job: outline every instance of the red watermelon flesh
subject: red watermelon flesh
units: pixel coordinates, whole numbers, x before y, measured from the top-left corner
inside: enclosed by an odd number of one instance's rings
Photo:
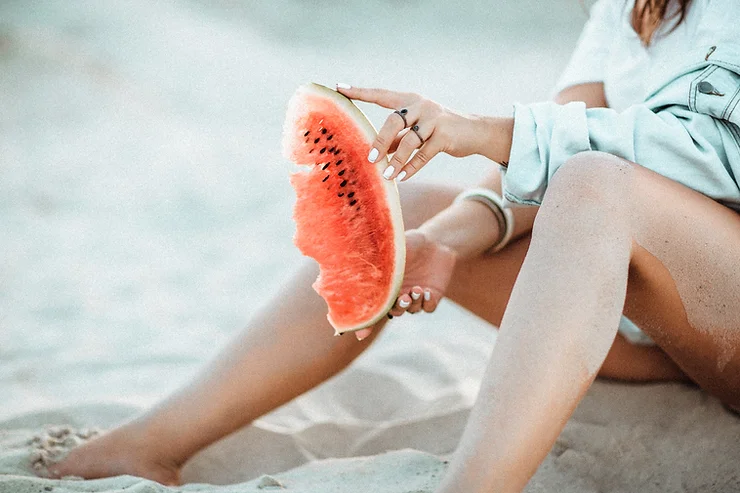
[[[385,316],[397,298],[401,285],[405,263],[405,239],[399,198],[396,183],[382,179],[381,175],[387,164],[386,158],[373,164],[366,159],[376,132],[362,112],[348,99],[335,91],[316,84],[308,84],[300,87],[290,101],[285,123],[283,146],[286,156],[297,164],[307,166],[307,170],[291,174],[291,181],[297,196],[294,212],[297,231],[293,240],[303,254],[314,258],[320,265],[320,274],[313,287],[328,305],[328,319],[338,334],[371,326]]]

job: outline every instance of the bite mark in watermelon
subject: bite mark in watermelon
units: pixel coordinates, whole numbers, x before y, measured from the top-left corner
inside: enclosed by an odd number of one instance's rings
[[[334,90],[315,84],[307,84],[298,89],[289,103],[283,135],[283,149],[286,156],[295,163],[310,168],[290,175],[297,198],[293,214],[297,227],[294,242],[303,254],[314,258],[320,266],[320,274],[313,287],[328,305],[328,320],[338,334],[371,326],[383,318],[396,300],[401,286],[405,264],[405,237],[398,191],[395,183],[382,178],[382,172],[388,164],[385,158],[372,164],[366,159],[377,132],[361,111],[348,99]]]

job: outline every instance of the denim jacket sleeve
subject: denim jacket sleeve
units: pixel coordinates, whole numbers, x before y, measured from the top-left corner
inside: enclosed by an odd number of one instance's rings
[[[620,113],[606,108],[587,109],[583,103],[515,105],[514,134],[509,164],[504,173],[503,187],[505,198],[509,203],[525,205],[540,205],[549,181],[560,166],[570,157],[582,151],[595,150],[610,153],[639,164],[734,208],[740,208],[740,191],[736,177],[740,178],[740,51],[736,46],[703,47],[697,62],[684,67],[662,82],[644,103],[635,105]]]

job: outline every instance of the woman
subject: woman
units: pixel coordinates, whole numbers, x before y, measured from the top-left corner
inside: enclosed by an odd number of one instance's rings
[[[740,172],[740,47],[737,24],[740,8],[733,0],[600,0],[595,6],[553,103],[516,107],[514,119],[459,115],[418,95],[337,85],[344,95],[392,109],[369,155],[372,162],[395,150],[385,177],[407,181],[440,151],[459,157],[479,153],[504,166],[503,180],[496,164],[481,190],[471,193],[450,187],[404,186],[403,194],[408,253],[403,292],[390,316],[434,310],[444,295],[501,328],[478,399],[440,492],[521,491],[544,457],[596,375],[630,381],[692,381],[733,408],[740,408],[740,261],[740,189],[735,178]],[[329,336],[323,304],[309,286],[317,274],[313,265],[306,265],[270,305],[284,308],[258,314],[232,346],[198,380],[150,412],[72,451],[52,472],[91,478],[128,473],[171,484],[179,482],[179,468],[197,451],[326,380],[345,367],[368,346],[384,324],[357,333],[359,339]],[[628,341],[640,334],[635,325],[646,334],[637,345]],[[503,209],[502,193],[508,205],[528,205]]]

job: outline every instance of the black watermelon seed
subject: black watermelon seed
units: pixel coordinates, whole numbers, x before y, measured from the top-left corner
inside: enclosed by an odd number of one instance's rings
[[[322,181],[323,182],[327,181],[330,176],[331,175],[327,175],[327,177],[326,175]]]
[[[310,151],[309,149],[309,153],[311,153],[316,149],[311,149]]]
[[[331,147],[329,150],[330,153],[333,153],[335,151],[335,147]]]
[[[308,136],[310,133],[310,131],[307,131],[304,133],[304,137]]]
[[[332,140],[333,136],[334,135],[330,135],[327,137],[327,141],[328,141]]]
[[[326,134],[327,133],[327,129],[323,128],[321,131],[322,134]]]
[[[322,154],[326,152],[326,147],[325,147],[321,149],[320,152]]]
[[[345,172],[347,170],[342,169],[344,170],[342,170],[337,174],[340,176],[342,176]]]
[[[340,187],[343,187],[347,185],[347,180],[343,180],[340,184]]]
[[[340,153],[340,149],[336,149],[336,151],[334,151],[334,154],[337,155]]]
[[[352,200],[351,200],[349,204],[351,205],[349,206],[353,206],[358,202],[356,201],[358,200],[354,199]]]
[[[342,193],[341,191],[339,194],[338,192],[338,197],[343,197],[344,195],[343,191]]]
[[[359,211],[360,210],[360,206],[359,205],[356,209],[356,211]]]
[[[348,195],[349,198],[352,198],[355,194],[355,192],[350,192]]]
[[[344,161],[340,159],[340,161],[339,159],[336,163],[337,166],[342,165],[340,164]]]
[[[314,138],[314,142],[315,144],[319,142],[320,140],[320,138],[316,138],[315,140]]]
[[[326,170],[330,165],[330,162],[327,162],[322,168],[322,170]]]

